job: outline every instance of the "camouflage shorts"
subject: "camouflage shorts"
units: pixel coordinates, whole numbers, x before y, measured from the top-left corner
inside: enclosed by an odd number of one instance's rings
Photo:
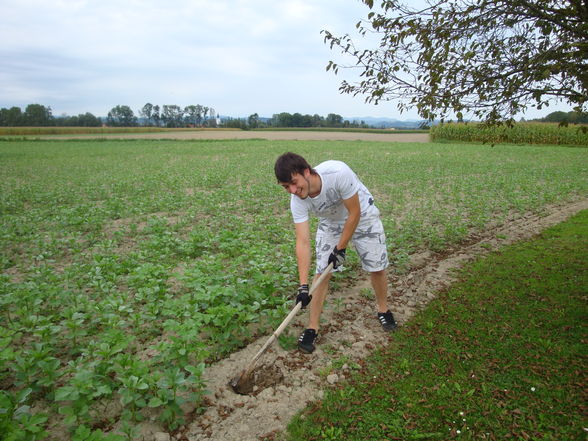
[[[378,217],[370,221],[362,220],[358,226],[353,236],[351,241],[360,258],[364,270],[368,272],[373,272],[380,271],[388,267],[389,264],[386,245],[386,238],[382,223]],[[334,248],[337,244],[343,230],[343,225],[329,223],[325,221],[320,221],[316,235],[316,273],[322,273],[328,264],[328,258]]]

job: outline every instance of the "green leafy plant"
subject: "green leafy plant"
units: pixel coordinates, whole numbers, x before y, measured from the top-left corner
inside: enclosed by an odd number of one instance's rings
[[[31,388],[21,390],[14,396],[5,391],[0,391],[0,431],[3,435],[3,440],[8,441],[36,441],[44,439],[47,435],[44,425],[48,419],[47,415],[43,413],[39,413],[35,414],[31,413],[30,407],[26,403],[32,391]]]
[[[66,425],[72,426],[78,423],[88,422],[90,407],[95,399],[112,395],[112,389],[102,376],[96,375],[92,368],[79,365],[68,385],[58,388],[55,392],[55,401],[64,403],[59,408],[59,413],[65,417],[64,421]]]
[[[162,408],[159,418],[166,426],[169,430],[174,430],[184,422],[181,406],[187,400],[197,400],[199,396],[190,390],[194,388],[199,389],[202,385],[201,377],[204,370],[204,364],[199,364],[197,367],[188,365],[185,369],[189,374],[178,368],[171,368],[164,371],[156,385],[156,390],[152,397],[149,401],[148,406],[154,408]]]
[[[149,388],[149,385],[145,379],[134,375],[130,375],[125,377],[120,378],[121,387],[117,390],[120,397],[121,404],[125,407],[127,412],[129,412],[131,421],[139,421],[143,418],[138,411],[146,406],[147,404],[145,396]]]
[[[100,430],[92,430],[86,426],[82,425],[77,427],[71,438],[72,441],[123,441],[124,437],[120,435],[114,434],[105,434]]]

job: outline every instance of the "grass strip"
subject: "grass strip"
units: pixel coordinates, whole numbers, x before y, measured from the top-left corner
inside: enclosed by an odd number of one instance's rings
[[[220,129],[206,128],[169,128],[145,126],[129,127],[63,127],[59,126],[37,127],[28,127],[0,127],[0,136],[37,135],[53,135],[104,134],[142,133],[163,132],[178,132],[201,131],[214,131]],[[224,128],[222,130],[236,130],[238,129]]]
[[[516,244],[477,261],[461,271],[460,281],[444,292],[391,338],[389,344],[370,357],[354,377],[325,394],[325,398],[302,412],[289,425],[289,440],[383,440],[450,439],[585,440],[587,426],[586,364],[588,271],[588,211],[583,211],[566,222],[549,229],[533,240]]]

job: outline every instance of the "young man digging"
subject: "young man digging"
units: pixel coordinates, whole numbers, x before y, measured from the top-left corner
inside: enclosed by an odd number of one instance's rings
[[[291,196],[290,205],[295,225],[296,239],[296,253],[299,277],[299,285],[296,302],[301,302],[303,308],[310,304],[308,328],[303,332],[298,341],[298,348],[304,352],[310,353],[314,352],[320,317],[328,287],[329,275],[325,283],[318,286],[313,297],[309,296],[308,276],[312,259],[309,219],[309,213],[314,213],[319,219],[315,242],[316,260],[315,281],[329,264],[333,262],[333,269],[339,271],[345,260],[346,249],[349,242],[353,244],[360,258],[364,270],[370,272],[372,286],[375,292],[378,313],[377,317],[385,331],[393,331],[396,327],[396,322],[387,305],[387,278],[385,270],[388,265],[388,261],[384,230],[380,218],[380,212],[374,204],[374,199],[368,190],[349,167],[341,161],[329,160],[312,168],[302,156],[289,152],[280,156],[275,162],[275,172],[278,182]]]

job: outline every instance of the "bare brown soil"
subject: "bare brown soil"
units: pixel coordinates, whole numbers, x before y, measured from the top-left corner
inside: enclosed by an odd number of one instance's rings
[[[142,133],[108,134],[40,136],[41,139],[161,139],[177,139],[186,140],[195,139],[257,139],[280,140],[332,140],[355,141],[404,142],[417,142],[424,143],[429,142],[429,135],[425,133],[401,133],[392,131],[388,133],[337,132],[307,131],[246,131],[224,130],[208,130],[204,131],[189,131]]]
[[[316,351],[310,356],[295,350],[286,351],[276,344],[263,355],[254,374],[254,389],[250,395],[237,395],[227,383],[244,368],[268,337],[263,337],[228,358],[206,368],[205,377],[208,391],[206,411],[174,434],[163,433],[155,424],[145,424],[142,428],[142,440],[213,441],[237,440],[241,441],[278,440],[292,416],[309,403],[322,397],[326,389],[348,377],[355,363],[394,338],[394,334],[385,335],[375,317],[375,305],[367,279],[340,292],[332,292],[327,299]],[[514,217],[476,237],[472,237],[469,243],[440,256],[429,252],[412,256],[411,267],[407,273],[399,276],[391,275],[389,281],[392,310],[401,326],[429,303],[439,291],[455,281],[455,271],[469,261],[511,243],[532,237],[546,228],[559,223],[581,210],[588,209],[588,198],[564,205],[547,207],[542,217],[532,214]],[[307,313],[303,312],[292,322],[289,332],[297,334],[303,330]]]

